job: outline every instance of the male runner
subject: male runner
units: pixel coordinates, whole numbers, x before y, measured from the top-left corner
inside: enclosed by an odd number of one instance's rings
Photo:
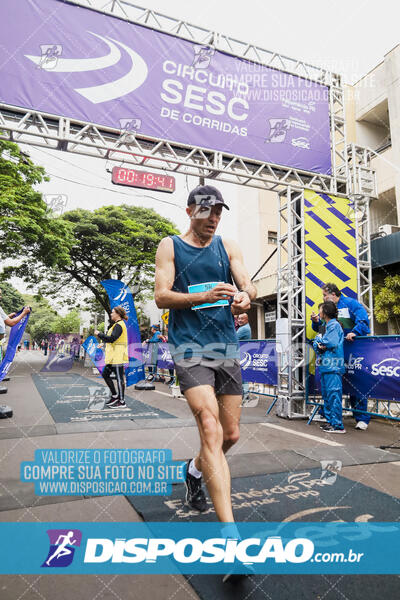
[[[188,465],[186,481],[186,501],[191,507],[203,512],[208,507],[201,485],[203,475],[218,518],[222,522],[233,522],[230,474],[225,454],[239,439],[239,425],[242,395],[242,384],[240,366],[238,359],[238,346],[233,316],[249,310],[251,300],[255,298],[256,291],[244,266],[240,250],[236,243],[221,238],[215,234],[224,207],[229,210],[219,190],[211,186],[199,186],[189,193],[186,211],[190,219],[189,229],[184,235],[165,238],[160,242],[156,256],[155,298],[158,308],[170,308],[169,323],[169,341],[180,386],[195,417],[200,435],[200,453]],[[234,281],[239,291],[234,287]]]

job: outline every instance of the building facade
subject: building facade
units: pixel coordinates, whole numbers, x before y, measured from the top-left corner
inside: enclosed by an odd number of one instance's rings
[[[400,44],[385,55],[384,60],[355,84],[346,88],[346,120],[347,142],[370,149],[371,167],[376,171],[377,197],[372,199],[370,204],[371,248],[374,284],[383,283],[385,277],[400,273]],[[238,240],[244,250],[247,265],[252,275],[259,271],[254,279],[258,294],[250,313],[250,322],[253,337],[261,339],[275,336],[277,281],[277,252],[276,254],[278,225],[277,194],[270,192],[240,188],[239,197]],[[392,318],[386,323],[374,322],[375,334],[389,334],[400,333],[400,318]],[[271,254],[270,260],[260,269]]]

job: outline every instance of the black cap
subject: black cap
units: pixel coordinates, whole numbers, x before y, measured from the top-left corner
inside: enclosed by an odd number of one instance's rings
[[[229,210],[229,207],[225,203],[222,196],[221,192],[216,188],[212,186],[208,185],[203,186],[199,185],[190,192],[188,197],[187,206],[194,204],[206,206],[212,206],[220,204]]]

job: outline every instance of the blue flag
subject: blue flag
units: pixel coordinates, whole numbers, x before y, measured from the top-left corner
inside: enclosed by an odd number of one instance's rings
[[[109,298],[111,309],[117,306],[122,306],[126,311],[128,318],[126,323],[128,338],[128,346],[129,366],[125,368],[126,381],[126,385],[129,386],[145,378],[142,356],[140,332],[133,298],[129,287],[119,280],[110,279],[101,281],[101,282],[107,293]]]
[[[101,375],[105,365],[105,360],[104,353],[97,340],[94,336],[90,336],[83,342],[82,346],[86,351],[95,366]]]
[[[9,339],[6,351],[3,359],[0,364],[0,381],[2,381],[7,374],[15,356],[16,351],[24,333],[26,326],[28,322],[30,313],[28,313],[15,325],[11,327]],[[17,312],[15,316],[19,316],[23,309]]]

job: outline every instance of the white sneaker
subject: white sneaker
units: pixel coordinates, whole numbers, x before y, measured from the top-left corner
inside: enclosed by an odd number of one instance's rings
[[[318,413],[314,416],[313,421],[318,422],[327,422],[326,418],[322,415]]]
[[[368,424],[362,421],[360,421],[355,425],[355,429],[366,431],[368,427]]]

